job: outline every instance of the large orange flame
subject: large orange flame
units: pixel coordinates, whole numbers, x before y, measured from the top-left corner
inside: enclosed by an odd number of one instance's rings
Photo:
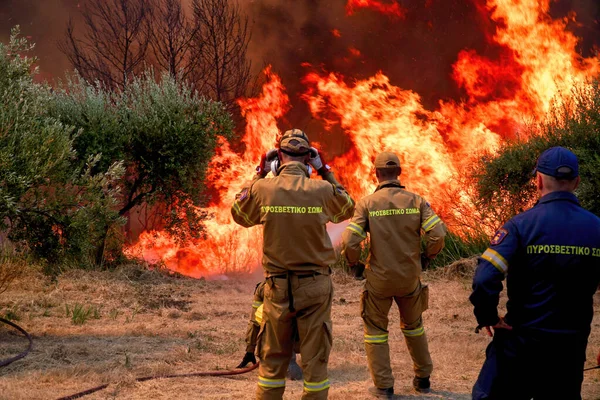
[[[262,240],[262,233],[259,228],[241,229],[232,222],[230,208],[236,195],[252,174],[251,169],[258,164],[261,154],[274,147],[278,133],[276,120],[284,115],[289,110],[289,101],[279,77],[272,73],[269,66],[265,71],[266,82],[263,86],[261,95],[256,98],[239,100],[239,105],[247,122],[246,131],[243,141],[246,146],[242,154],[233,153],[225,139],[221,139],[216,154],[210,164],[208,177],[209,185],[218,192],[219,197],[206,208],[201,210],[210,216],[205,222],[205,238],[182,246],[164,231],[146,231],[141,234],[137,243],[126,251],[130,255],[140,257],[151,263],[162,262],[170,269],[189,276],[198,277],[215,275],[230,272],[248,271],[260,264]]]
[[[550,0],[487,0],[486,11],[499,25],[491,41],[502,50],[496,59],[485,58],[469,48],[459,52],[452,77],[465,94],[464,102],[440,101],[436,110],[425,109],[417,93],[394,86],[384,74],[353,82],[338,74],[310,72],[302,79],[307,88],[303,97],[315,117],[323,120],[326,126],[339,125],[348,139],[347,152],[332,161],[336,174],[357,200],[375,188],[372,163],[376,153],[391,149],[399,154],[403,168],[402,180],[409,190],[422,194],[450,224],[471,208],[472,200],[462,178],[464,173],[483,152],[494,152],[505,139],[518,137],[525,122],[541,120],[554,102],[568,95],[571,87],[597,75],[600,67],[598,58],[583,58],[576,53],[577,38],[566,30],[567,20],[551,20],[548,14]],[[242,183],[252,175],[249,169],[257,163],[260,155],[272,146],[278,133],[275,120],[284,116],[290,105],[279,78],[267,68],[267,82],[260,97],[239,101],[247,122],[244,154],[233,153],[224,140],[211,164],[210,183],[221,196],[205,210],[213,216],[206,224],[206,239],[181,248],[163,232],[145,232],[130,252],[151,261],[162,260],[170,268],[191,276],[204,276],[234,270],[247,270],[260,264],[261,229],[248,230],[235,226],[230,217],[230,206]],[[349,0],[346,7],[349,12],[356,8],[398,4],[364,0]]]

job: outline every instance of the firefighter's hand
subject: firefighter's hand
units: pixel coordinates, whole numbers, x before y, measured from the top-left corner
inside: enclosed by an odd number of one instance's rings
[[[492,329],[495,331],[499,329],[512,330],[512,326],[508,325],[503,319],[504,318],[500,318],[498,322],[494,325],[490,327],[491,326],[485,326],[487,336],[493,337],[493,334]]]
[[[597,357],[597,365],[600,366],[600,350]]]
[[[254,353],[250,352],[246,352],[244,357],[242,361],[236,368],[245,368],[248,363],[256,364],[257,362]]]
[[[312,167],[321,175],[329,170],[329,167],[324,160],[322,153],[318,152],[320,151],[313,147],[311,147],[310,150],[310,157],[309,162]]]
[[[260,164],[256,167],[257,174],[261,176],[261,177],[265,177],[271,170],[271,163],[277,155],[277,149],[272,149],[267,152],[261,156]]]

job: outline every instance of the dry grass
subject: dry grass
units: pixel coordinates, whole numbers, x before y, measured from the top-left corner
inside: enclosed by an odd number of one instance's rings
[[[17,255],[15,250],[5,241],[0,238],[0,294],[6,291],[11,283],[20,275],[22,270],[25,269],[26,265],[22,258]]]
[[[109,273],[71,271],[63,275],[57,283],[51,283],[42,276],[31,273],[16,280],[0,299],[0,314],[9,308],[20,317],[19,323],[34,335],[34,349],[28,357],[0,370],[0,399],[52,399],[105,383],[111,383],[108,389],[84,398],[95,399],[249,399],[253,397],[256,381],[256,372],[228,378],[201,378],[167,379],[136,383],[133,378],[153,374],[169,374],[233,368],[244,353],[244,337],[254,286],[259,277],[237,277],[228,281],[202,281],[131,269]],[[432,379],[434,391],[430,396],[418,396],[411,391],[412,368],[399,327],[398,313],[391,313],[391,347],[398,399],[470,399],[469,393],[483,360],[488,337],[474,333],[475,323],[468,297],[470,286],[467,267],[453,266],[454,270],[428,272],[423,279],[430,284],[431,307],[424,317],[435,367]],[[331,399],[367,399],[366,390],[371,385],[362,340],[362,323],[358,313],[361,283],[336,273],[333,311],[334,329],[334,350],[330,359]],[[6,358],[22,350],[27,343],[7,328],[0,326],[0,358]],[[100,319],[90,318],[81,325],[74,325],[64,310],[67,305],[79,304],[100,309]],[[584,400],[600,399],[600,371],[586,373],[583,389]],[[594,359],[600,346],[600,318],[597,312],[588,349],[589,360]],[[303,385],[299,382],[288,382],[285,399],[298,399]],[[596,310],[600,310],[600,298],[596,298]]]

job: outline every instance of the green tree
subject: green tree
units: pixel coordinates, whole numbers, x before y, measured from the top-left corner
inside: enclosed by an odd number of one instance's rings
[[[568,100],[555,105],[544,122],[529,127],[530,138],[526,141],[515,141],[506,143],[494,156],[487,156],[482,159],[474,175],[477,190],[478,206],[482,213],[496,221],[498,225],[533,205],[537,196],[532,174],[538,156],[545,150],[554,146],[563,146],[573,151],[579,157],[581,182],[576,192],[583,207],[600,216],[600,130],[600,85],[595,81],[574,87]]]
[[[54,265],[60,260],[70,258],[77,262],[86,262],[100,231],[97,227],[115,223],[120,219],[114,208],[118,191],[112,183],[123,174],[123,169],[118,163],[105,166],[104,173],[95,173],[94,168],[99,158],[93,154],[87,154],[80,170],[72,169],[72,162],[77,156],[72,146],[72,141],[77,135],[73,128],[48,115],[48,110],[52,100],[52,92],[48,86],[34,83],[33,78],[38,69],[34,67],[36,60],[25,55],[34,48],[24,38],[20,38],[18,27],[13,30],[8,44],[0,43],[0,155],[0,226],[10,240],[21,247],[26,247],[35,255]]]
[[[193,206],[202,204],[206,171],[213,154],[219,136],[230,138],[232,133],[231,118],[220,103],[207,100],[197,94],[184,82],[178,82],[166,72],[157,83],[152,73],[148,72],[142,76],[134,79],[123,89],[110,90],[99,84],[92,85],[81,79],[70,80],[64,89],[57,92],[51,114],[65,124],[75,126],[80,132],[72,138],[77,153],[76,162],[81,167],[90,155],[101,153],[102,157],[95,166],[98,171],[103,171],[114,162],[122,160],[126,171],[118,185],[121,191],[118,209],[119,216],[127,216],[130,209],[143,204],[160,204],[156,209],[168,230],[182,240],[202,234],[201,221],[204,216]],[[103,245],[98,248],[96,262],[101,262],[103,255]]]

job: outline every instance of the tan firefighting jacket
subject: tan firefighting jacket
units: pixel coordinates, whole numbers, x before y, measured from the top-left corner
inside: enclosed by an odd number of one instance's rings
[[[342,236],[345,255],[351,265],[359,260],[362,242],[370,233],[370,252],[367,262],[366,274],[368,290],[373,290],[382,295],[391,296],[402,295],[413,291],[421,273],[421,230],[426,234],[426,255],[431,258],[442,250],[447,229],[441,220],[433,211],[428,203],[418,195],[404,190],[398,179],[381,182],[374,193],[363,198],[358,203],[353,217]]]
[[[336,262],[336,255],[326,228],[328,222],[338,223],[350,218],[354,210],[354,202],[343,187],[321,180],[309,178],[307,169],[301,162],[289,162],[280,167],[277,177],[270,179],[259,179],[252,182],[238,194],[232,208],[232,215],[235,222],[247,228],[259,224],[264,225],[263,240],[263,266],[267,275],[284,273],[288,270],[300,272],[302,271],[328,274],[330,265]]]

